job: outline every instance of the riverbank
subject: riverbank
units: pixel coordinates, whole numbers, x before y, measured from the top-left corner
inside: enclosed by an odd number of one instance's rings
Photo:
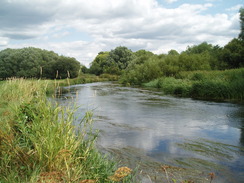
[[[62,92],[64,86],[69,86],[79,84],[92,83],[97,82],[114,81],[118,81],[118,77],[117,75],[103,74],[99,76],[98,76],[91,74],[81,74],[77,77],[72,79],[67,78],[67,79],[49,80],[40,80],[48,83],[48,86],[46,92],[48,95],[53,94],[58,90],[58,92]]]
[[[64,87],[71,92],[62,94],[57,100],[60,104],[65,106],[75,101],[80,106],[76,113],[77,119],[81,118],[87,109],[93,110],[94,118],[94,128],[100,131],[97,145],[103,152],[107,152],[119,162],[121,166],[128,166],[139,173],[139,180],[144,180],[143,183],[153,182],[158,183],[175,181],[178,182],[183,182],[184,180],[198,182],[210,182],[209,175],[213,173],[217,176],[213,181],[217,183],[238,182],[244,180],[242,175],[243,159],[242,153],[243,133],[241,126],[243,118],[243,105],[234,103],[196,100],[189,98],[183,98],[163,95],[158,90],[132,87],[125,87],[113,82],[103,82],[101,83],[93,83]]]
[[[229,100],[244,101],[244,67],[239,69],[235,69],[222,71],[201,71],[181,72],[174,77],[162,77],[143,84],[142,85],[146,87],[157,88],[163,91],[164,94],[168,94],[185,97],[189,97],[197,99],[218,100]]]
[[[115,171],[116,166],[114,162],[103,156],[95,147],[96,134],[92,131],[92,112],[87,112],[81,122],[81,126],[77,127],[73,125],[74,115],[74,110],[68,107],[62,107],[55,104],[46,98],[47,89],[50,84],[50,81],[16,79],[12,79],[1,83],[0,88],[0,150],[0,182],[89,182],[113,182],[112,178],[116,177]],[[126,176],[123,181],[130,181],[132,177]],[[119,169],[117,173],[124,173],[125,169]],[[126,169],[128,176],[128,170]]]

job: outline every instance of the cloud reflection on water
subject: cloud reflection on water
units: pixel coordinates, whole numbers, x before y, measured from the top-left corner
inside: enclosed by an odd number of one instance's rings
[[[239,146],[242,129],[243,116],[235,115],[241,113],[237,111],[244,110],[242,105],[227,103],[220,103],[204,101],[200,101],[183,98],[176,98],[168,96],[162,96],[157,92],[149,91],[136,88],[128,88],[106,83],[100,84],[91,84],[81,85],[77,88],[78,94],[77,103],[81,106],[77,112],[80,116],[88,109],[94,109],[94,116],[95,122],[94,127],[101,130],[100,137],[98,143],[104,148],[111,148],[120,149],[130,147],[135,148],[147,155],[159,161],[166,162],[170,159],[179,158],[203,158],[208,161],[209,158],[200,154],[185,150],[176,145],[178,143],[183,143],[187,140],[207,139],[228,144]],[[235,155],[232,160],[230,166],[241,166],[237,163],[243,160],[243,156],[239,155]]]

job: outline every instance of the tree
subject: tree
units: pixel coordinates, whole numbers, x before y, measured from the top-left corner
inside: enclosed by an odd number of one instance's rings
[[[53,66],[53,68],[56,72],[57,70],[57,77],[61,79],[66,78],[74,78],[78,76],[80,69],[80,64],[75,58],[60,56],[58,60],[57,60]]]
[[[138,64],[142,64],[144,63],[151,58],[154,57],[156,58],[156,55],[149,51],[143,50],[139,50],[135,52],[133,58],[129,63],[127,67],[127,68],[131,68],[130,69],[134,67],[134,66]]]
[[[240,13],[240,17],[241,31],[239,35],[239,40],[240,38],[243,42],[244,40],[244,8],[240,8],[239,13]]]
[[[90,69],[90,73],[97,75],[100,75],[104,73],[105,71],[105,67],[106,69],[109,65],[109,64],[108,60],[109,52],[99,52],[95,59],[94,60],[91,64]]]
[[[84,75],[85,74],[89,73],[89,70],[85,65],[81,64],[81,71]]]
[[[14,77],[41,78],[39,77],[46,78],[51,78],[49,79],[55,78],[57,67],[61,72],[65,72],[67,78],[67,69],[70,73],[70,77],[77,77],[80,67],[79,62],[72,58],[61,56],[51,51],[43,50],[38,48],[28,47],[29,48],[15,49],[7,49],[0,51],[0,79],[5,79],[10,77]]]
[[[210,52],[211,52],[211,51],[213,48],[212,44],[208,44],[207,42],[204,42],[198,45],[195,45],[191,47],[188,47],[186,51],[185,52],[185,53],[190,54],[199,54],[205,52],[205,51]]]
[[[190,54],[182,53],[179,57],[179,66],[180,70],[185,71],[203,70],[210,70],[210,63],[209,65],[210,60],[210,56],[208,52],[204,52],[200,54]]]
[[[164,59],[163,58],[160,64],[160,67],[162,67],[163,72],[165,76],[174,76],[178,73],[180,69],[179,64],[179,53],[177,56],[176,52],[172,51],[174,52],[169,53]]]
[[[133,52],[129,49],[128,48],[123,46],[118,46],[120,47],[116,47],[113,51],[112,49],[109,53],[108,61],[111,63],[113,63],[113,62],[117,65],[120,70],[124,70],[128,65],[129,63],[133,58]]]
[[[234,38],[234,39],[230,41],[227,45],[224,46],[222,53],[222,58],[225,63],[227,63],[229,69],[230,68],[236,68],[243,67],[244,65],[244,46],[243,41],[242,41],[239,39]]]
[[[168,53],[168,55],[179,55],[179,53],[175,50],[171,49]]]

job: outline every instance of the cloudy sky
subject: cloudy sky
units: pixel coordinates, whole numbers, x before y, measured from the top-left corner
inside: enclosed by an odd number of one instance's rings
[[[87,66],[94,59],[98,52],[103,51],[109,51],[118,46],[125,46],[134,51],[142,49],[148,50],[157,54],[166,53],[171,49],[175,49],[179,52],[185,50],[187,46],[199,44],[204,41],[216,45],[223,46],[240,33],[239,14],[239,10],[243,5],[243,0],[0,0],[0,50],[7,48],[21,48],[31,46],[54,51],[59,54],[67,56],[74,57],[79,61]]]

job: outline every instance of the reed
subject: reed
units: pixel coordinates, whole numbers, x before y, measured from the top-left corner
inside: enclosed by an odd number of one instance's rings
[[[161,89],[166,94],[171,94],[179,96],[197,98],[201,99],[226,100],[236,100],[243,101],[244,97],[244,67],[239,69],[235,69],[222,71],[200,71],[180,72],[177,76],[173,77],[165,77],[159,78],[148,83],[145,83],[144,86],[148,87],[152,87]]]
[[[173,77],[164,77],[157,79],[143,85],[147,87],[152,87],[161,89],[164,93],[165,94],[171,94],[184,97],[189,96],[190,91],[191,87],[191,83],[192,84],[189,80],[177,79]]]

